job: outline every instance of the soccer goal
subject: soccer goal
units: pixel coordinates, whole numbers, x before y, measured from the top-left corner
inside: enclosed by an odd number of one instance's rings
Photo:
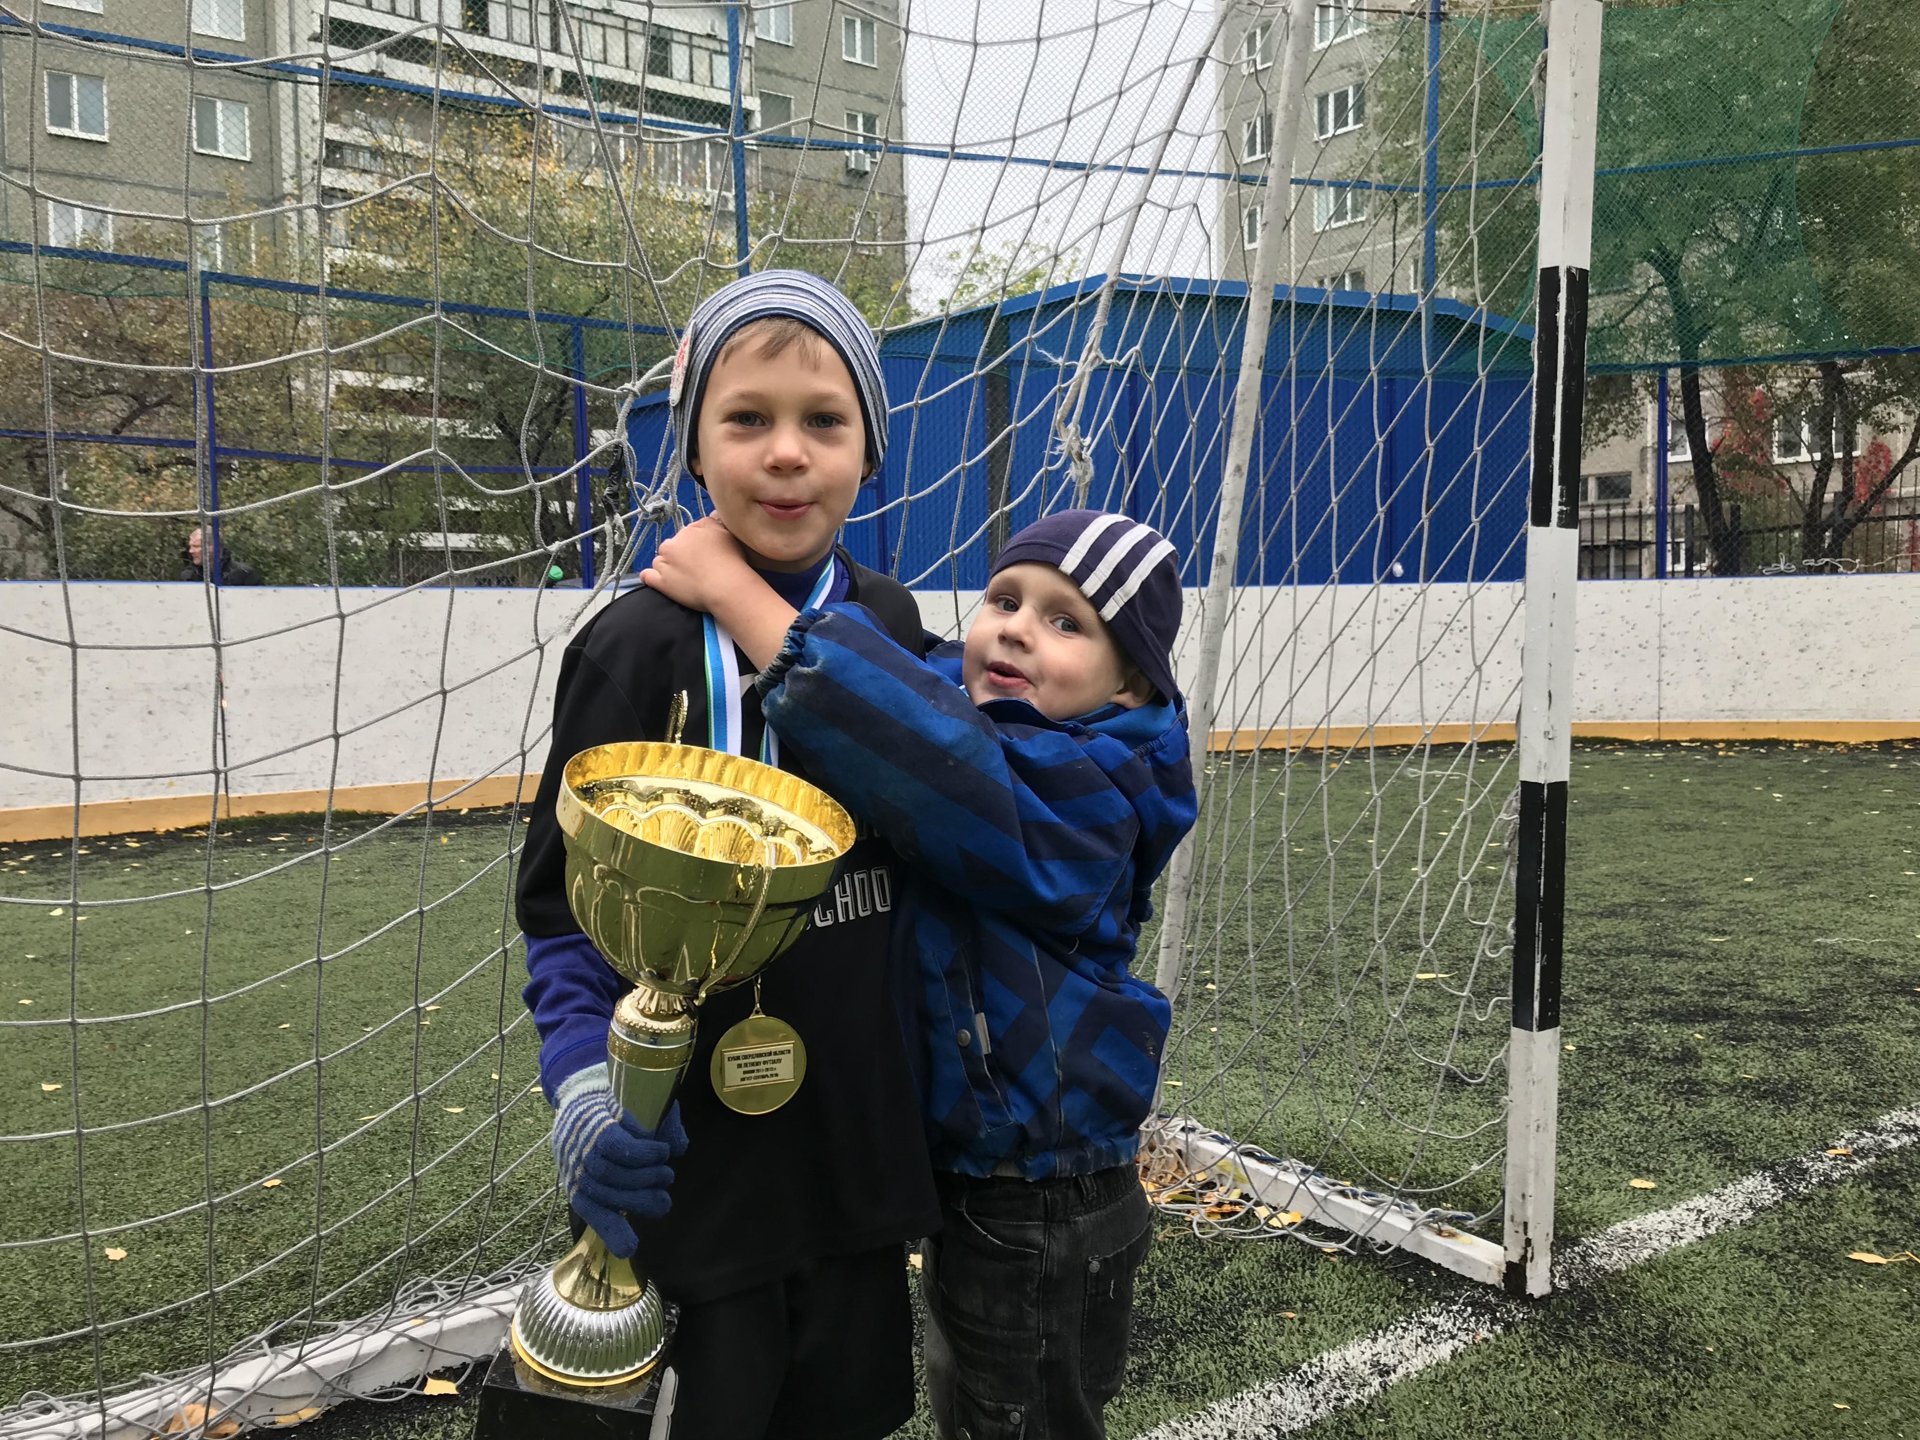
[[[186,7],[42,7],[0,22],[34,105],[0,140],[0,630],[15,720],[0,741],[0,938],[9,961],[0,1050],[0,1143],[12,1199],[0,1232],[12,1321],[0,1337],[0,1437],[138,1436],[296,1423],[348,1398],[388,1398],[499,1346],[519,1289],[564,1240],[510,894],[562,647],[701,498],[669,478],[664,369],[692,305],[742,270],[797,265],[834,278],[879,328],[892,408],[888,459],[846,528],[851,554],[910,583],[931,629],[962,625],[1007,534],[1071,504],[1125,511],[1175,540],[1189,589],[1178,665],[1202,761],[1202,818],[1138,960],[1175,999],[1175,1023],[1142,1180],[1200,1232],[1416,1252],[1477,1279],[1541,1293],[1550,1258],[1574,531],[1599,0],[1433,7],[1282,0],[1168,3],[567,5],[393,0],[257,9],[201,0]]]

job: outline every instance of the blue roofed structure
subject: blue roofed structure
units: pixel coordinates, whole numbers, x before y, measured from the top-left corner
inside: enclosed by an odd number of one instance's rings
[[[1098,277],[922,321],[886,333],[881,350],[892,406],[887,461],[850,516],[845,541],[854,557],[925,589],[979,589],[1004,535],[1075,498],[1074,443],[1089,463],[1086,503],[1154,523],[1180,547],[1186,584],[1207,582],[1248,291],[1244,283],[1121,276],[1111,289],[1101,340],[1069,415],[1059,414],[1093,330],[1106,277]],[[1529,328],[1449,300],[1436,300],[1426,340],[1417,297],[1277,286],[1260,417],[1244,509],[1238,580],[1249,585],[1517,580],[1526,520],[1531,365]],[[664,395],[635,404],[628,425],[643,482],[665,464],[668,431]]]

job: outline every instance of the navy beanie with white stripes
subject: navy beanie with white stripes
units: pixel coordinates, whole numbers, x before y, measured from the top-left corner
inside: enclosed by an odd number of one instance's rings
[[[1090,510],[1069,510],[1047,516],[1017,532],[995,558],[993,574],[1015,564],[1037,562],[1055,566],[1075,583],[1114,635],[1130,660],[1167,700],[1180,696],[1172,672],[1172,654],[1182,609],[1182,592],[1173,545],[1153,528],[1120,515]]]
[[[808,272],[775,268],[732,281],[696,306],[678,345],[670,383],[669,403],[680,465],[693,453],[697,417],[710,371],[729,339],[745,325],[775,316],[799,320],[823,338],[846,364],[859,398],[866,443],[866,473],[877,472],[886,448],[888,403],[877,344],[870,324],[846,296],[829,282]]]

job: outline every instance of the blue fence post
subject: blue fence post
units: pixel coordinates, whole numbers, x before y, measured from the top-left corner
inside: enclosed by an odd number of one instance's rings
[[[1670,405],[1669,372],[1662,368],[1657,379],[1654,471],[1655,489],[1656,579],[1669,578],[1670,481],[1669,462]]]
[[[733,180],[736,253],[736,274],[744,276],[750,272],[750,242],[744,135],[743,72],[743,41],[739,3],[729,3],[727,7],[727,33],[730,105],[730,146]]]
[[[587,458],[590,451],[586,394],[586,358],[583,326],[577,323],[570,327],[573,407],[574,459],[576,478],[576,527],[579,543],[580,581],[582,588],[592,588],[595,583],[595,551],[594,547],[591,473]]]
[[[208,519],[202,535],[202,576],[211,576],[213,585],[221,585],[221,545],[217,431],[213,367],[214,351],[210,286],[203,273],[199,278],[202,333],[201,344],[204,379],[204,401],[207,444],[207,481],[206,508]]]
[[[1437,292],[1437,219],[1439,204],[1439,134],[1441,86],[1442,25],[1445,18],[1445,0],[1433,0],[1427,19],[1427,55],[1422,182],[1422,268],[1419,288],[1421,301],[1423,366],[1431,367],[1433,344],[1433,300]]]

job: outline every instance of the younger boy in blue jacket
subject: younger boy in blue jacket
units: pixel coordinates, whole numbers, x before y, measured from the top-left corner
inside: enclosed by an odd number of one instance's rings
[[[1019,532],[1002,551],[968,634],[920,660],[896,643],[861,605],[837,604],[798,613],[753,573],[723,525],[705,520],[664,545],[645,581],[683,604],[712,611],[762,672],[757,682],[767,722],[820,783],[892,843],[909,868],[895,931],[914,1006],[909,1046],[915,1058],[945,1227],[925,1249],[928,1390],[941,1435],[1099,1436],[1124,1372],[1134,1276],[1150,1244],[1150,1214],[1133,1165],[1171,1016],[1165,996],[1129,970],[1152,886],[1196,816],[1186,722],[1170,663],[1182,598],[1171,544],[1151,528],[1122,516],[1084,510],[1056,513]]]

